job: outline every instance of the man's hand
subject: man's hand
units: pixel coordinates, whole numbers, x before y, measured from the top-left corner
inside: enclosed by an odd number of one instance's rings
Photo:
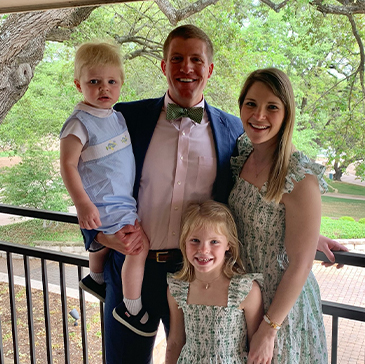
[[[107,235],[100,232],[97,234],[96,239],[99,243],[109,248],[117,251],[125,255],[138,255],[143,248],[142,238],[145,238],[145,234],[138,221],[136,219],[135,225],[127,225],[117,232],[111,235]]]
[[[331,262],[322,262],[322,266],[323,265],[327,267],[332,266],[335,262],[335,257],[332,251],[348,251],[348,249],[344,246],[336,241],[326,237],[322,235],[319,236],[319,237],[317,249],[318,250],[324,253],[329,260]],[[344,266],[341,264],[337,264],[336,268],[341,268]]]

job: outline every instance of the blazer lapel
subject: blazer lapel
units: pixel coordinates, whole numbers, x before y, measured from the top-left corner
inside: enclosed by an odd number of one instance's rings
[[[219,202],[227,203],[227,199],[232,185],[232,177],[230,167],[230,159],[232,151],[232,143],[228,121],[223,114],[218,109],[211,107],[205,102],[205,107],[207,112],[208,118],[211,123],[215,145],[215,147],[217,158],[217,175],[213,187],[212,197]]]

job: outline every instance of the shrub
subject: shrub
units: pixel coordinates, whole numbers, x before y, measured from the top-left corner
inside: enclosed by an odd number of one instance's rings
[[[321,234],[328,237],[332,239],[360,239],[365,238],[365,224],[361,223],[361,224],[355,221],[349,221],[341,219],[335,220],[337,219],[324,219],[322,216],[321,229]]]
[[[352,217],[348,216],[347,216],[340,217],[340,220],[349,221],[354,221],[356,220]]]
[[[365,224],[365,218],[362,218],[358,220],[359,223],[364,224]]]

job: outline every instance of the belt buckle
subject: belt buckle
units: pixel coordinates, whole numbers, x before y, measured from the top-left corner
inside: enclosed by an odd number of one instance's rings
[[[168,254],[168,251],[163,251],[161,252],[156,252],[156,261],[159,263],[166,263],[166,259],[165,261],[161,260],[160,259],[160,255],[164,255]]]

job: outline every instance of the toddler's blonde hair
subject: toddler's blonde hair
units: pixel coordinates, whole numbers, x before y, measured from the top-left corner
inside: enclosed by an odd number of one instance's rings
[[[87,42],[79,46],[76,53],[74,63],[74,78],[78,80],[80,79],[81,73],[84,67],[91,68],[97,66],[112,66],[116,67],[120,69],[120,75],[122,84],[124,82],[125,76],[123,64],[119,46],[105,42]]]

